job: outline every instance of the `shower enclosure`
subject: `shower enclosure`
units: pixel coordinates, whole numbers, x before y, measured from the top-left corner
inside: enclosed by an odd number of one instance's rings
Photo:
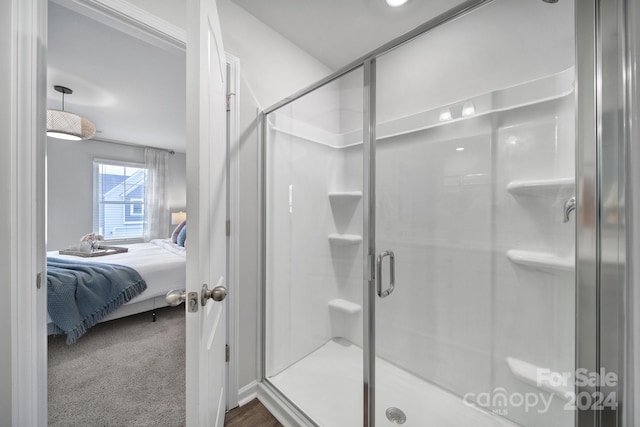
[[[265,110],[263,117],[263,379],[289,410],[311,425],[336,427],[397,425],[418,426],[571,426],[575,420],[576,324],[576,221],[588,221],[589,210],[575,211],[582,186],[576,186],[576,35],[574,2],[496,0],[466,3],[304,91]],[[617,201],[618,187],[611,189],[612,205]]]

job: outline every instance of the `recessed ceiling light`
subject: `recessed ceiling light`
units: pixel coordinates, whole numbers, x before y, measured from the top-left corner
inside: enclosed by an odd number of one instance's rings
[[[408,0],[385,0],[387,4],[391,7],[396,7],[404,5],[407,1]]]
[[[472,115],[475,114],[475,105],[470,101],[468,101],[463,104],[462,111],[462,116],[467,117]]]
[[[444,122],[442,121],[447,121],[452,119],[452,115],[451,110],[447,107],[446,107],[442,109],[439,114],[439,121]]]
[[[459,147],[455,149],[457,150],[455,151],[464,151],[464,147]]]

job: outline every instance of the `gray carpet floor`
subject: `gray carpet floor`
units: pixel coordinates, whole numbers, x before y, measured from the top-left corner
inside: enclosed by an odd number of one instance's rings
[[[92,328],[73,345],[66,345],[64,336],[49,336],[48,368],[49,426],[102,426],[117,427],[140,426],[159,426],[176,427],[185,425],[185,337],[184,306],[157,310],[157,321],[152,324],[150,312],[99,324]]]

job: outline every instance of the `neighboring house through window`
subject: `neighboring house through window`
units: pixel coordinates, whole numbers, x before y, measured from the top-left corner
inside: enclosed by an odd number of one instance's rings
[[[106,240],[115,239],[142,238],[144,233],[145,205],[145,194],[146,170],[143,164],[130,163],[107,160],[94,159],[94,232],[103,235]]]

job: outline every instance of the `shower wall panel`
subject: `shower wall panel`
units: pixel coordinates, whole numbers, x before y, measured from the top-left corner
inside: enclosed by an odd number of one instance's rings
[[[550,5],[542,1],[518,0],[501,0],[478,9],[471,14],[448,23],[383,55],[377,63],[377,121],[381,123],[412,115],[418,112],[446,106],[479,95],[514,86],[562,71],[574,65],[573,3],[566,1]]]
[[[525,394],[542,392],[517,374],[518,363],[525,362],[538,369],[567,374],[574,373],[575,321],[575,272],[573,267],[575,250],[575,216],[564,222],[563,204],[574,194],[575,129],[573,93],[557,99],[502,113],[496,124],[495,186],[496,196],[494,216],[496,221],[494,255],[494,314],[492,318],[493,340],[493,373],[492,390],[501,387],[512,393]],[[562,396],[563,390],[559,388],[551,400],[550,408],[543,413],[533,410],[526,411],[524,406],[508,406],[508,417],[524,425],[571,425],[573,412],[564,407],[570,402]],[[556,263],[536,268],[515,262],[509,255],[517,251],[526,254],[549,254]],[[544,191],[530,194],[505,191],[511,183],[544,182],[558,184]],[[571,390],[570,383],[565,390]]]
[[[362,243],[344,243],[341,236],[362,236],[362,198],[346,201],[329,194],[362,191],[362,73],[356,71],[346,78],[331,83],[268,116],[267,183],[267,340],[267,375],[272,377],[333,338],[343,338],[356,343],[362,343],[362,312],[349,313],[340,309],[347,304],[362,305]],[[360,155],[360,163],[346,171],[345,155],[347,151]],[[351,105],[343,108],[342,103]]]

